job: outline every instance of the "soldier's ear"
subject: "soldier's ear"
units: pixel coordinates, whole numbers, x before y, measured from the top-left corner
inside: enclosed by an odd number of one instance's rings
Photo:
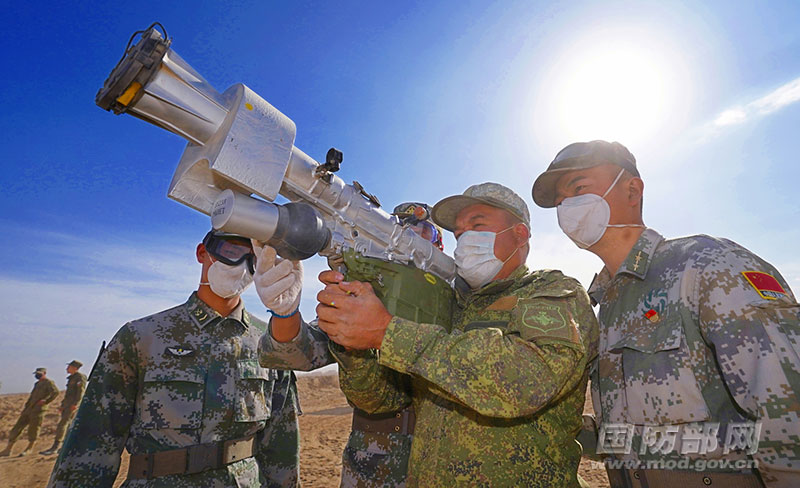
[[[207,255],[207,251],[204,245],[205,244],[199,243],[196,248],[196,258],[198,263],[203,264],[205,260]]]
[[[524,223],[520,222],[514,226],[513,231],[518,245],[522,245],[530,239],[530,232],[527,226]]]
[[[642,179],[638,177],[632,177],[627,183],[627,197],[629,206],[634,206],[640,203],[642,199],[643,194],[643,190],[644,184]]]

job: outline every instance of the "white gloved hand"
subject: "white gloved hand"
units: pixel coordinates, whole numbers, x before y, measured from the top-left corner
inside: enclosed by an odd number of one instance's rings
[[[277,257],[275,249],[268,245],[253,240],[252,245],[257,260],[254,277],[256,290],[263,304],[270,310],[279,315],[288,315],[297,310],[301,295],[303,270],[301,262],[289,260]]]

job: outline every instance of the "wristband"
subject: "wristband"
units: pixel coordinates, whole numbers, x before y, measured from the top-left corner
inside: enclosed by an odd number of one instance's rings
[[[277,313],[270,309],[266,309],[273,317],[284,318],[288,318],[298,313],[299,311],[299,306],[296,310],[291,313],[287,315],[281,315]]]

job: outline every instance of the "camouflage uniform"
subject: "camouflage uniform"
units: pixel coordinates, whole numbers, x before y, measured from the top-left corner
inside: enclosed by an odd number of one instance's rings
[[[123,487],[190,487],[297,486],[299,471],[298,405],[294,375],[290,372],[270,370],[258,366],[257,350],[258,340],[267,325],[245,311],[241,304],[225,318],[192,294],[185,304],[127,324],[118,331],[93,368],[86,394],[51,475],[49,487],[94,486],[111,486],[119,468],[121,451],[125,448],[133,455],[179,449],[194,445],[233,440],[255,435],[254,455],[217,468],[193,474],[175,474],[145,479],[128,479]]]
[[[354,429],[350,433],[342,458],[341,488],[367,488],[374,487],[401,488],[405,486],[405,482],[413,435],[397,433],[367,432]],[[312,324],[301,321],[301,329],[293,340],[284,343],[274,340],[270,331],[262,336],[259,347],[260,364],[265,367],[310,371],[335,362],[328,349],[328,335]]]
[[[592,366],[592,396],[595,410],[601,418],[601,445],[616,434],[610,431],[632,425],[630,448],[612,451],[617,458],[631,460],[679,460],[683,457],[713,459],[746,460],[748,448],[759,464],[760,475],[768,486],[800,486],[800,309],[786,282],[774,267],[735,243],[703,235],[667,240],[651,229],[645,230],[613,278],[605,267],[588,290],[593,300],[600,304],[599,317],[601,325],[598,361]],[[752,422],[760,421],[760,443],[741,444],[726,455],[723,451],[736,429],[757,429]],[[662,442],[674,433],[680,440],[670,453]],[[695,439],[704,431],[706,449],[699,447]],[[714,482],[713,469],[709,466],[709,483]]]
[[[59,443],[63,440],[67,427],[74,417],[77,410],[72,408],[79,405],[86,387],[87,379],[85,375],[79,372],[71,374],[68,378],[66,392],[61,404],[61,417],[57,426],[55,438],[55,442]]]
[[[459,278],[456,282],[457,307],[454,313],[452,330],[393,317],[389,324],[379,352],[334,350],[345,373],[340,380],[342,389],[357,406],[371,413],[394,411],[412,402],[418,414],[407,482],[409,486],[578,486],[577,469],[582,449],[574,439],[581,426],[588,365],[597,339],[597,323],[585,292],[578,282],[556,271],[529,271],[522,265],[507,278],[471,291]],[[411,374],[410,390],[404,381]]]
[[[23,430],[27,426],[27,431],[29,444],[33,444],[37,440],[39,432],[48,404],[52,402],[58,395],[59,391],[54,381],[46,377],[37,381],[25,404],[23,409],[17,421],[10,431],[8,440],[9,446],[17,441]],[[44,405],[37,405],[40,400],[44,400]]]

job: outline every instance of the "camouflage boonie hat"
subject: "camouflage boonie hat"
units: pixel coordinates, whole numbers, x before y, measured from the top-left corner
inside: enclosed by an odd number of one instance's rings
[[[527,205],[522,198],[512,190],[497,183],[488,182],[474,185],[466,189],[462,195],[456,195],[448,197],[438,202],[432,210],[432,217],[435,223],[452,232],[455,228],[455,221],[459,212],[470,205],[479,204],[485,204],[505,210],[521,220],[530,229],[530,215]]]
[[[41,368],[36,368],[36,369],[33,374],[37,374],[40,373],[45,374],[47,373],[47,369],[43,367],[39,367]]]
[[[77,360],[74,360],[69,363],[68,362],[68,366],[71,366],[79,369],[83,364],[83,363]]]
[[[639,173],[636,167],[636,159],[625,146],[617,142],[609,142],[602,140],[593,140],[595,141],[573,143],[562,149],[555,157],[545,172],[540,175],[533,184],[532,195],[534,202],[539,206],[545,208],[555,207],[556,182],[565,172],[580,169],[586,169],[603,164],[613,164],[621,167],[638,177]]]

